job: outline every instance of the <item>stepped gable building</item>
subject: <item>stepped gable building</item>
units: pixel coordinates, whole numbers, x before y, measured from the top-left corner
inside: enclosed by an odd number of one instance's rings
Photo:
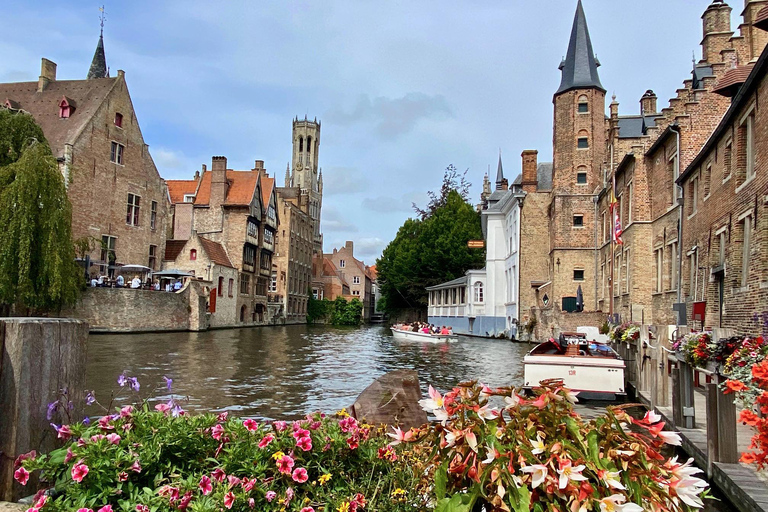
[[[338,274],[341,280],[342,290],[344,281],[348,284],[350,294],[344,298],[351,299],[355,298],[363,302],[363,321],[368,322],[372,316],[375,305],[375,299],[372,293],[372,275],[364,263],[354,257],[354,245],[352,241],[346,241],[345,246],[339,249],[334,248],[332,253],[323,255],[325,259],[329,260],[334,268],[338,269]],[[323,276],[331,273],[331,268],[323,264]],[[325,297],[334,300],[336,297],[329,297]]]
[[[41,127],[64,177],[72,209],[72,234],[75,239],[87,238],[94,242],[90,257],[97,266],[91,268],[91,274],[112,272],[117,264],[139,264],[158,269],[163,258],[169,202],[166,184],[159,174],[143,138],[127,86],[124,71],[118,70],[116,78],[108,76],[102,32],[86,80],[57,80],[57,64],[43,57],[38,82],[0,83],[0,107],[30,113]]]
[[[318,167],[321,124],[315,117],[314,121],[309,121],[305,115],[305,120],[299,120],[297,116],[293,121],[293,143],[292,164],[290,168],[286,169],[285,188],[299,188],[301,197],[300,205],[304,205],[310,217],[312,225],[314,253],[323,253],[323,239],[320,225],[322,205],[323,184],[322,169]]]
[[[541,188],[541,175],[534,179],[534,153],[523,152],[523,173],[520,185],[526,193],[521,225],[521,322],[536,318],[546,328],[573,328],[558,311],[574,311],[576,291],[581,284],[584,310],[618,314],[621,320],[674,325],[678,319],[672,306],[684,302],[690,316],[694,302],[703,302],[710,293],[708,312],[722,310],[711,305],[711,283],[717,283],[717,274],[702,263],[705,245],[709,251],[714,243],[709,231],[723,233],[722,219],[706,221],[707,229],[689,221],[706,218],[699,211],[721,211],[704,205],[715,188],[714,172],[696,158],[714,134],[730,107],[729,97],[735,96],[751,75],[768,38],[759,28],[767,0],[746,0],[738,35],[730,30],[731,8],[721,0],[714,0],[703,13],[702,56],[667,107],[659,109],[656,96],[650,88],[639,100],[639,112],[621,116],[615,96],[605,117],[605,90],[601,83],[581,1],[577,7],[567,54],[561,65],[562,81],[554,97],[552,185],[550,193]],[[548,269],[537,265],[536,243],[545,224],[550,230]],[[735,130],[717,154],[737,155],[739,136]],[[678,188],[676,181],[695,161],[701,169],[688,172]],[[612,243],[618,225],[622,243]],[[733,156],[732,173],[739,165]],[[680,245],[680,225],[684,238]]]
[[[245,171],[236,171],[227,168],[227,158],[223,156],[214,156],[210,170],[203,164],[202,173],[196,173],[194,180],[169,180],[169,191],[173,206],[173,236],[167,245],[169,251],[181,241],[190,240],[195,235],[220,244],[238,274],[235,283],[236,323],[241,324],[263,324],[271,320],[267,316],[267,290],[272,268],[271,256],[274,251],[274,239],[279,221],[274,194],[274,180],[268,177],[262,160],[256,160],[253,169]],[[191,253],[182,256],[192,259],[198,255]],[[177,256],[172,264],[178,265],[182,263]],[[217,305],[217,310],[221,310],[222,305]]]
[[[336,266],[331,259],[321,254],[315,253],[312,257],[312,293],[314,298],[320,300],[326,299],[332,301],[339,297],[349,297],[351,294],[350,286],[344,275]]]

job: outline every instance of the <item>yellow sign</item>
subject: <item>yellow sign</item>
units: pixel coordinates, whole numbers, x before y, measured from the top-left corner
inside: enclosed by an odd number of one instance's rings
[[[484,248],[484,241],[482,240],[469,240],[467,246],[468,244],[468,248]]]

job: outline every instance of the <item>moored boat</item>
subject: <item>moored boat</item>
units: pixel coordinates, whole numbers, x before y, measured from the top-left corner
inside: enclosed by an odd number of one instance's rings
[[[392,327],[391,330],[395,339],[402,341],[413,341],[437,343],[454,342],[458,341],[457,336],[452,334],[443,335],[439,334],[430,334],[403,330]]]
[[[624,377],[625,363],[621,358],[609,345],[591,340],[583,333],[562,333],[558,342],[552,339],[538,345],[524,357],[524,387],[529,389],[537,386],[541,381],[549,379],[562,379],[565,386],[577,393],[580,398],[591,399],[613,400],[626,395]]]

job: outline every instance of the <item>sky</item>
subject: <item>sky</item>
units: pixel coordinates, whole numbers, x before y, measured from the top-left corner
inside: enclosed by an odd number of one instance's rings
[[[573,0],[423,0],[221,1],[200,0],[124,1],[104,0],[106,13],[104,32],[106,59],[112,75],[123,69],[141,128],[162,178],[187,179],[214,155],[226,155],[230,168],[245,170],[261,159],[281,186],[291,155],[291,122],[295,116],[321,120],[319,160],[325,182],[321,225],[326,253],[352,239],[357,257],[372,265],[405,220],[414,215],[411,204],[426,205],[428,190],[439,190],[445,168],[451,164],[468,174],[473,202],[478,202],[484,175],[490,166],[493,179],[500,151],[506,176],[511,182],[520,171],[520,152],[537,148],[540,162],[552,159],[552,96],[560,83],[559,63],[566,52],[577,1]],[[702,15],[710,0],[583,0],[593,47],[601,63],[600,78],[609,95],[616,94],[621,115],[638,114],[640,97],[648,88],[656,91],[661,109],[690,75],[693,56],[701,58]],[[37,81],[42,56],[58,63],[57,79],[85,79],[98,38],[100,2],[43,0],[6,4],[0,24],[0,82]],[[743,3],[732,0],[734,28]]]

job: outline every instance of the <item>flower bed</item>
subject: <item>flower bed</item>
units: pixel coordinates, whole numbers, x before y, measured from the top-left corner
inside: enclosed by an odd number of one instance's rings
[[[640,325],[635,323],[626,322],[618,325],[614,325],[610,331],[609,336],[612,342],[617,343],[622,342],[637,341],[640,336]]]
[[[609,408],[606,415],[585,423],[572,409],[573,394],[556,381],[544,384],[531,399],[522,398],[514,388],[493,389],[474,383],[461,384],[443,396],[430,387],[430,397],[420,402],[439,422],[408,431],[389,431],[359,422],[342,411],[330,417],[315,413],[299,421],[263,423],[221,415],[187,415],[175,404],[128,406],[91,424],[55,426],[65,446],[47,455],[28,454],[17,459],[15,478],[26,485],[30,472],[41,471],[41,480],[55,492],[39,492],[31,511],[169,511],[270,510],[310,512],[403,511],[468,512],[484,506],[486,511],[635,511],[650,510],[687,511],[701,506],[707,484],[694,476],[699,470],[659,454],[663,443],[680,444],[679,435],[665,431],[659,417],[651,412],[638,421],[619,407]]]

